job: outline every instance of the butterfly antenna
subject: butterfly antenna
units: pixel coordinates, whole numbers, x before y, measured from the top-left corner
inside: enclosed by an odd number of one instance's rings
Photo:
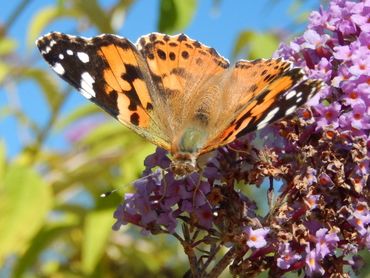
[[[117,191],[117,189],[113,189],[115,190],[108,191],[104,193],[101,194],[100,197],[103,198],[107,197],[113,193]]]
[[[139,181],[144,180],[150,177],[158,174],[158,172],[154,172],[152,173],[147,175],[139,178],[128,183],[124,185],[124,187]],[[108,191],[100,195],[101,198],[105,198],[109,196],[113,193],[119,190],[117,189],[113,189],[115,190]],[[166,168],[161,170],[164,172],[169,172],[167,171],[171,168],[169,167]]]

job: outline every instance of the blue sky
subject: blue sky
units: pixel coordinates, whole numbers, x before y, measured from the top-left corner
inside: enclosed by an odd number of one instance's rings
[[[183,31],[189,36],[215,48],[219,53],[227,58],[231,56],[232,49],[239,32],[247,30],[261,31],[280,30],[288,32],[287,28],[292,26],[292,16],[288,11],[294,0],[261,0],[257,1],[245,0],[220,0],[219,5],[215,7],[213,0],[198,0],[198,8],[191,24]],[[29,117],[42,125],[48,118],[48,108],[37,85],[30,81],[26,81],[16,85],[11,92],[0,88],[0,109],[18,102],[22,110],[26,112]],[[124,24],[119,33],[133,41],[142,35],[156,31],[159,5],[159,0],[138,0],[126,16]],[[49,5],[53,5],[57,1],[43,0],[37,0],[30,3],[9,31],[10,36],[18,41],[18,54],[21,61],[32,57],[36,62],[35,67],[48,67],[34,47],[30,48],[26,46],[27,27],[37,12]],[[4,138],[7,146],[8,155],[12,157],[18,153],[23,143],[31,139],[27,132],[16,128],[17,124],[14,118],[8,117],[4,119],[0,117],[0,139]],[[54,23],[44,30],[44,34],[50,31],[70,32],[73,28],[74,21],[62,20]],[[0,13],[0,23],[6,21],[10,14],[21,0],[16,1],[3,1]],[[86,100],[75,92],[61,111],[64,116],[77,106],[83,104]],[[52,133],[47,143],[49,148],[61,148],[65,147],[64,135],[60,133]],[[303,9],[311,9],[316,6],[317,0],[304,1]],[[96,30],[88,30],[84,35],[91,36],[97,34]],[[99,1],[107,6],[115,0]],[[50,76],[54,74],[50,69]]]

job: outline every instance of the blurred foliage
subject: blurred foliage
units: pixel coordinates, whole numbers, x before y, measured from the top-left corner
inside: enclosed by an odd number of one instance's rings
[[[18,50],[19,41],[9,36],[9,30],[30,1],[20,1],[19,5],[14,5],[14,11],[2,27],[0,35],[0,88],[9,95],[9,103],[0,108],[0,119],[7,117],[15,119],[17,129],[30,134],[19,153],[11,158],[6,155],[6,142],[0,141],[0,277],[178,277],[187,271],[187,259],[174,239],[168,236],[143,237],[138,229],[127,227],[119,232],[112,232],[111,227],[114,222],[113,213],[124,193],[132,191],[131,182],[139,177],[145,157],[153,151],[154,147],[115,121],[96,120],[98,114],[101,120],[101,110],[91,104],[86,104],[61,117],[61,111],[73,91],[59,80],[46,65],[36,66],[35,62],[41,60],[41,55],[24,57]],[[90,28],[95,29],[96,33],[117,33],[124,23],[125,16],[135,4],[135,0],[116,0],[107,8],[96,0],[85,1],[81,0],[60,0],[35,12],[27,30],[26,44],[33,49],[35,40],[53,23],[67,18],[75,23],[74,33],[79,34]],[[197,0],[161,0],[159,4],[158,31],[171,33],[181,31],[190,24],[197,9]],[[269,57],[275,49],[280,39],[274,34],[243,30],[237,39],[233,53],[234,57],[241,56],[249,58]],[[22,97],[21,85],[30,81],[37,84],[50,113],[45,116],[46,121],[41,124],[29,117],[14,99]],[[70,144],[66,150],[60,151],[50,148],[47,143],[51,135],[66,130],[70,135]],[[115,188],[119,190],[119,194],[112,194],[107,198],[99,198],[100,194]],[[218,6],[223,1],[215,0],[214,4]]]
[[[185,28],[190,22],[196,10],[196,4],[197,4],[196,0],[189,0],[185,1],[181,0],[162,0],[160,3],[160,10],[158,26],[158,31],[171,34],[171,33],[178,32]]]
[[[242,31],[239,35],[235,44],[232,55],[233,55],[233,58],[236,58],[242,54],[248,53],[248,58],[250,59],[267,58],[271,57],[272,53],[276,50],[279,42],[279,39],[277,35],[266,33],[260,33],[249,31]]]

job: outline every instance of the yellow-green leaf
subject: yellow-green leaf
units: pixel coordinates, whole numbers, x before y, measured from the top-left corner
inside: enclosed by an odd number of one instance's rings
[[[186,0],[188,1],[180,0],[160,0],[160,13],[159,17],[158,28],[160,32],[168,33],[172,33],[180,31],[186,27],[191,21],[195,13],[197,5],[197,0]]]
[[[113,210],[101,210],[90,213],[85,219],[84,232],[82,251],[82,268],[85,274],[91,274],[94,270],[102,256],[109,235],[112,231],[113,217]]]
[[[9,38],[1,38],[0,41],[0,56],[3,55],[7,55],[13,52],[16,48],[18,44],[17,45],[17,41]]]
[[[0,62],[0,83],[2,82],[9,72],[10,68],[8,64]]]
[[[245,31],[240,33],[235,44],[233,51],[233,57],[235,58],[241,55],[249,59],[270,58],[275,50],[277,49],[278,43],[278,39],[275,35],[268,33],[257,33],[249,31]]]
[[[32,48],[34,47],[34,43],[37,37],[39,37],[42,32],[47,25],[54,21],[59,19],[63,17],[74,17],[78,18],[79,14],[75,11],[71,9],[64,9],[60,6],[47,6],[39,11],[33,18],[28,28],[27,37],[27,45]]]
[[[0,237],[0,264],[2,264],[6,256],[17,254],[20,255],[26,250],[31,240],[43,225],[52,202],[52,196],[50,188],[41,178],[38,174],[29,167],[14,164],[9,166],[5,175],[4,179],[0,181]]]
[[[3,180],[5,174],[6,162],[7,157],[6,156],[6,149],[5,142],[2,140],[0,140],[0,180]]]

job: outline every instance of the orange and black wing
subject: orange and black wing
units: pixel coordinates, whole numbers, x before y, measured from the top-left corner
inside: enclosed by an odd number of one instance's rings
[[[57,74],[78,90],[82,95],[102,108],[125,125],[158,146],[166,149],[170,148],[169,140],[159,127],[161,125],[156,122],[151,95],[156,88],[152,86],[151,78],[147,64],[134,46],[128,39],[108,34],[104,34],[90,39],[53,32],[38,39],[36,43],[43,57],[50,65]]]

